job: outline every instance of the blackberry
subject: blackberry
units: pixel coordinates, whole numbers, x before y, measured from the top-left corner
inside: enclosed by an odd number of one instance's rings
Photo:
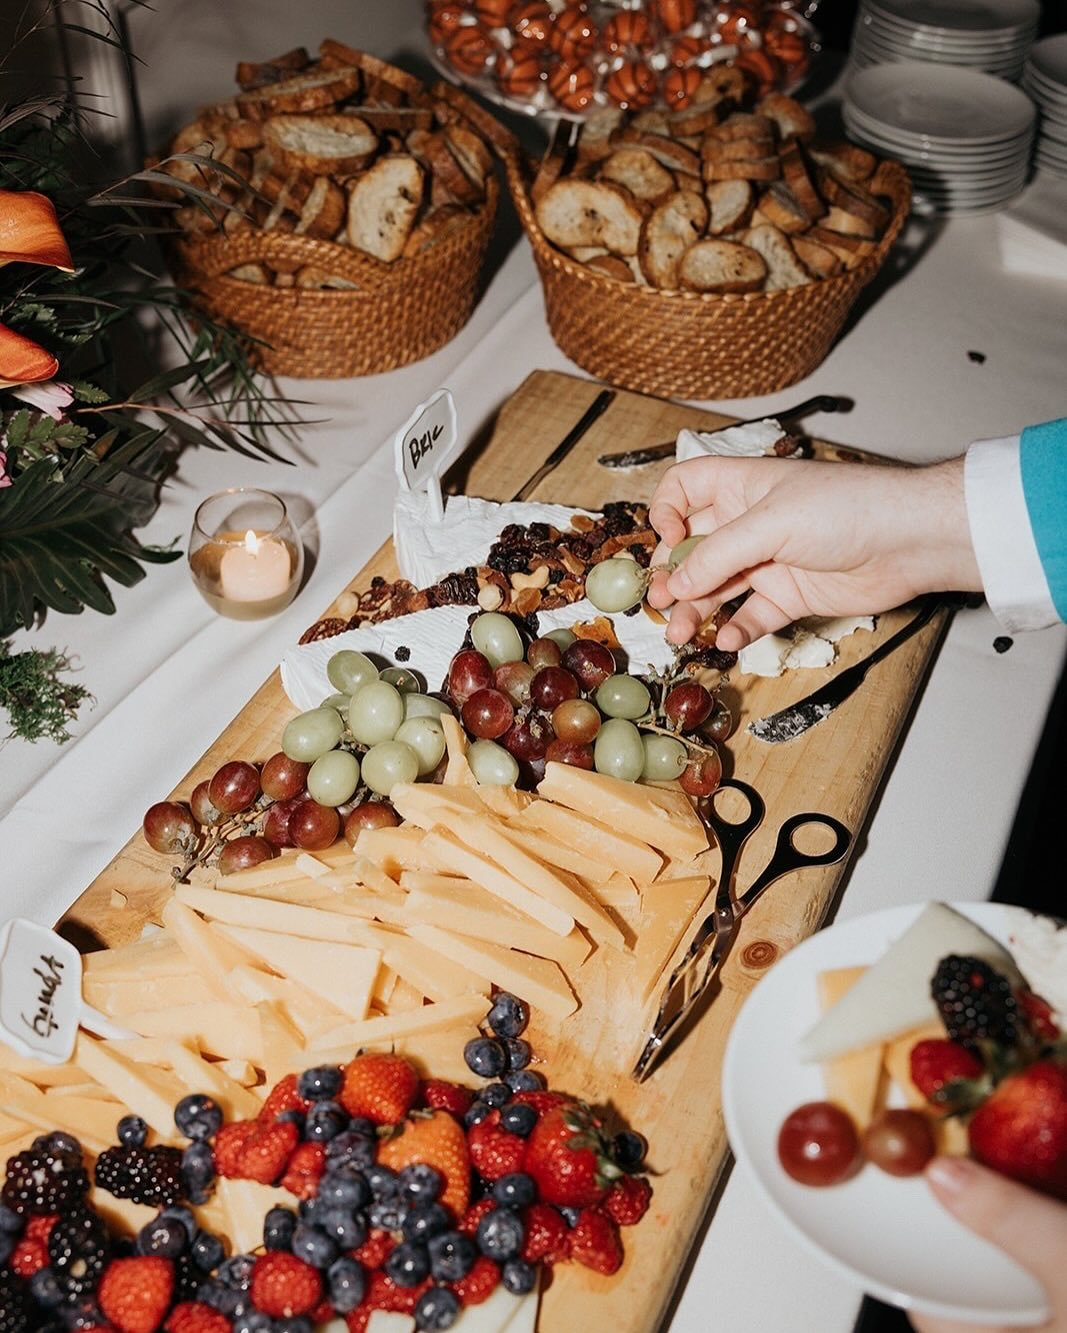
[[[96,1213],[82,1206],[62,1215],[51,1228],[48,1239],[48,1253],[51,1267],[68,1303],[72,1303],[94,1292],[110,1255],[110,1240],[106,1225]]]
[[[79,1203],[88,1194],[89,1182],[80,1153],[46,1147],[39,1149],[36,1145],[19,1153],[8,1161],[6,1178],[2,1192],[2,1202],[19,1215],[60,1213]]]
[[[148,1148],[129,1146],[117,1146],[109,1148],[98,1157],[95,1169],[96,1184],[117,1197],[153,1206],[165,1206],[173,1204],[183,1197],[182,1153],[179,1149],[159,1145]]]
[[[981,959],[949,954],[940,961],[931,983],[931,993],[945,1026],[949,1039],[972,1048],[980,1041],[987,1040],[1008,1047],[1015,1044],[1018,1034],[1018,1007],[1009,980]]]
[[[31,1306],[27,1285],[17,1274],[8,1269],[0,1269],[0,1333],[28,1333],[33,1326],[31,1322]]]

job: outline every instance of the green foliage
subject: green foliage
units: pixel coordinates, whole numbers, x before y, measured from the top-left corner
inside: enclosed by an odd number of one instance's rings
[[[32,742],[46,737],[60,744],[69,739],[68,725],[77,715],[78,709],[91,696],[84,686],[60,679],[60,673],[70,669],[70,660],[57,650],[31,650],[12,655],[10,643],[0,641],[0,705],[7,713],[11,728],[8,738],[18,737]]]

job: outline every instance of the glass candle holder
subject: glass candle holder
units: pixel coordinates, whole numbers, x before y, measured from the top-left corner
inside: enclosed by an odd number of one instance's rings
[[[294,599],[302,577],[304,557],[302,545],[282,499],[271,493],[253,488],[235,488],[210,496],[196,510],[189,545],[189,564],[194,583],[211,608],[221,615],[240,620],[262,619],[278,613]]]

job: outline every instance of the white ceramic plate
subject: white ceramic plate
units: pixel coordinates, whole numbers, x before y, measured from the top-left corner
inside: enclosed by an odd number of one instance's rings
[[[1030,53],[1030,60],[1035,70],[1051,82],[1067,89],[1067,33],[1061,33],[1041,40],[1034,45]]]
[[[999,143],[976,145],[938,143],[916,136],[908,136],[879,124],[846,103],[842,108],[843,118],[847,128],[864,132],[880,141],[883,147],[912,155],[921,155],[962,166],[993,165],[1014,159],[1025,160],[1033,137],[1030,131]]]
[[[991,75],[976,70],[927,62],[903,62],[867,68],[848,78],[846,97],[859,112],[893,129],[937,141],[977,143],[1002,140],[1027,131],[1037,112],[1032,101],[1015,87]]]
[[[787,1176],[778,1161],[776,1145],[780,1124],[797,1105],[825,1097],[820,1068],[798,1060],[798,1041],[817,1018],[816,974],[827,968],[873,963],[915,918],[922,903],[879,912],[829,928],[805,940],[772,968],[748,997],[732,1029],[724,1058],[722,1089],[726,1128],[734,1155],[771,1206],[807,1247],[866,1292],[907,1310],[978,1324],[1037,1324],[1048,1317],[1040,1284],[1000,1251],[969,1232],[938,1204],[922,1178],[899,1179],[868,1165],[848,1182],[829,1188],[804,1187]],[[1006,939],[1015,922],[1029,915],[1021,909],[992,904],[953,904],[996,937]]]
[[[946,32],[968,32],[974,34],[984,34],[1030,24],[1036,25],[1040,18],[1040,7],[1037,0],[867,0],[867,8],[872,12],[903,23]]]

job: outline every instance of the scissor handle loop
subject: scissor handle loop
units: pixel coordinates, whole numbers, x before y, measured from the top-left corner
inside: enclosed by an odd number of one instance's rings
[[[834,864],[844,857],[853,841],[851,831],[842,823],[833,817],[819,812],[802,812],[787,818],[780,827],[775,850],[767,866],[744,894],[739,896],[738,901],[742,908],[748,909],[763,891],[783,875],[797,869]],[[820,853],[807,853],[795,846],[794,835],[799,829],[809,825],[826,827],[834,834],[834,843],[827,851]]]
[[[714,833],[721,850],[722,862],[720,884],[727,886],[738,856],[746,840],[763,821],[766,809],[763,799],[754,788],[736,778],[722,779],[717,789],[698,803],[698,811],[705,823]],[[748,802],[748,810],[741,820],[731,820],[724,817],[716,808],[715,803],[718,794],[727,789],[739,792]]]

